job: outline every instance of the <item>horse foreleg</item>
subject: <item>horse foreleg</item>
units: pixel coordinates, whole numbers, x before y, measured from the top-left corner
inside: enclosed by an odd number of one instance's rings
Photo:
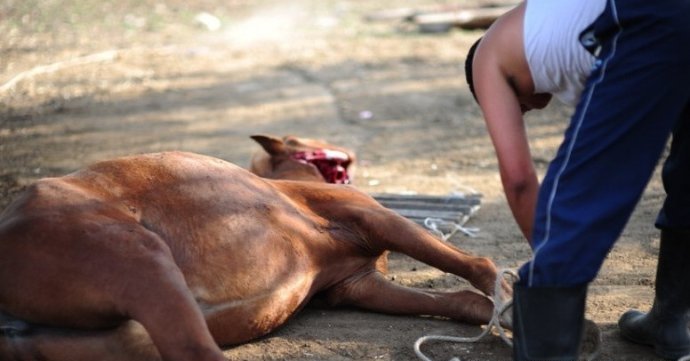
[[[488,258],[475,256],[461,250],[449,243],[442,241],[420,226],[390,210],[376,207],[363,210],[359,210],[360,217],[359,222],[368,235],[369,242],[380,250],[385,249],[402,253],[443,271],[457,275],[467,280],[477,289],[488,295],[494,295],[495,284],[499,274],[498,270],[494,263]],[[512,287],[504,280],[500,280],[503,294],[508,299],[512,294]]]
[[[439,292],[416,289],[402,286],[389,281],[379,272],[373,271],[371,273],[345,281],[329,292],[328,297],[329,303],[333,305],[351,305],[378,312],[393,314],[441,316],[472,324],[486,324],[491,320],[493,313],[493,303],[489,298],[478,293],[468,290],[453,292]]]

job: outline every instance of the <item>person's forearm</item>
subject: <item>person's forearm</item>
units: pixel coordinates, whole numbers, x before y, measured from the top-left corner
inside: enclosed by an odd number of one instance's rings
[[[534,220],[534,216],[539,185],[536,176],[518,185],[504,185],[507,200],[514,217],[521,231],[530,244],[532,246],[532,229]]]

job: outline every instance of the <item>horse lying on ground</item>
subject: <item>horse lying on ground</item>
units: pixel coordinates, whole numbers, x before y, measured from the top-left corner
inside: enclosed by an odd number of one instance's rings
[[[490,298],[498,271],[490,259],[470,255],[438,239],[418,225],[381,206],[373,198],[351,186],[314,181],[271,180],[257,176],[233,164],[207,156],[180,151],[124,157],[100,162],[63,177],[42,179],[27,188],[0,216],[0,360],[63,360],[171,360],[200,361],[225,359],[219,347],[245,342],[270,333],[297,313],[317,293],[334,305],[350,305],[384,313],[441,316],[472,324],[486,324],[492,317],[493,302]],[[384,277],[387,250],[401,252],[437,268],[462,277],[484,294],[469,289],[446,293],[408,288],[392,283]],[[284,161],[308,162],[287,157]]]

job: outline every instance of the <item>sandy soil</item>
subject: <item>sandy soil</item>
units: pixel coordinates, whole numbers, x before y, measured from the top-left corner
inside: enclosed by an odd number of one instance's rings
[[[392,6],[384,1],[166,1],[119,1],[117,5],[92,1],[10,1],[0,7],[0,56],[0,86],[24,70],[115,49],[114,59],[72,66],[27,77],[0,93],[0,206],[4,207],[25,184],[40,177],[65,174],[92,162],[126,154],[178,149],[213,155],[245,166],[256,145],[248,138],[252,133],[285,134],[322,138],[356,150],[360,160],[354,184],[368,192],[416,192],[422,194],[446,194],[471,188],[483,194],[482,207],[468,224],[481,229],[478,237],[455,236],[449,241],[471,252],[493,258],[501,267],[515,268],[531,256],[510,215],[499,182],[494,154],[481,117],[464,82],[463,62],[467,48],[483,32],[456,30],[440,34],[419,34],[414,26],[394,22],[372,23],[362,21],[364,13]],[[313,305],[277,332],[260,340],[226,350],[232,360],[417,360],[411,346],[417,338],[429,334],[473,336],[482,329],[434,318],[388,316],[351,309],[329,309]],[[631,220],[591,287],[586,316],[596,322],[603,333],[602,360],[655,360],[651,350],[621,342],[615,324],[619,315],[628,308],[648,309],[652,297],[658,236],[652,225],[664,195],[656,175]],[[542,173],[559,143],[569,115],[568,109],[556,105],[527,117],[536,165]],[[391,276],[401,284],[445,290],[467,287],[465,281],[428,267],[402,255],[391,255]],[[512,351],[496,336],[471,344],[430,342],[423,350],[436,360],[508,360]],[[203,10],[220,18],[223,27],[213,32],[193,20]],[[437,1],[407,1],[404,6],[444,5]],[[474,6],[480,1],[455,1]]]

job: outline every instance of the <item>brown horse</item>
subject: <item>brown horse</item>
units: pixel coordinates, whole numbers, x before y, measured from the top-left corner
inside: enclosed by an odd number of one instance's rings
[[[497,269],[489,259],[471,255],[441,241],[416,224],[381,206],[371,197],[349,185],[261,178],[224,160],[191,153],[171,152],[133,156],[100,162],[63,177],[42,179],[27,188],[0,216],[0,360],[183,360],[188,361],[225,360],[220,347],[238,344],[265,335],[285,323],[316,294],[322,294],[332,305],[351,305],[384,313],[443,316],[473,324],[487,323],[493,314],[491,296]],[[397,251],[467,280],[482,293],[471,290],[444,293],[403,287],[384,278],[386,250]],[[279,161],[271,161],[275,170],[290,168]],[[307,160],[287,157],[284,162],[311,163]],[[321,150],[347,152],[320,144]],[[346,169],[349,165],[339,158],[335,164]],[[290,178],[289,171],[280,176]]]

